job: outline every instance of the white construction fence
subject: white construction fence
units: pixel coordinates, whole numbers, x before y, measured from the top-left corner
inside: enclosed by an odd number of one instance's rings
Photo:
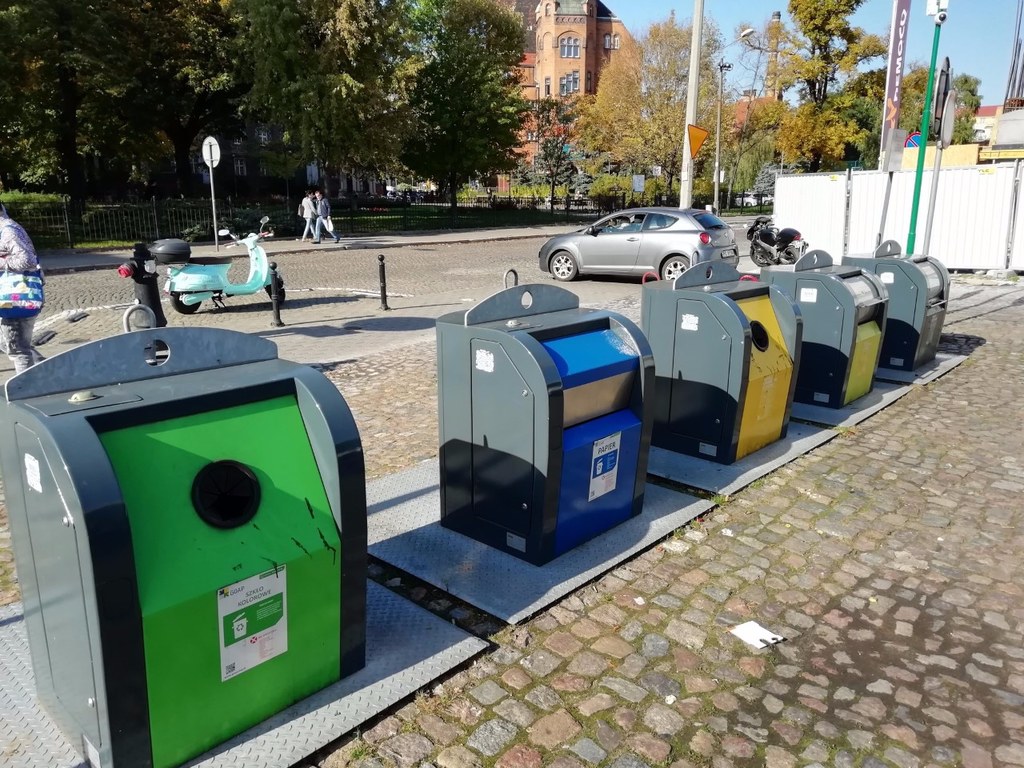
[[[916,251],[936,257],[949,269],[971,270],[1008,269],[1024,271],[1024,195],[1019,194],[1024,168],[1019,163],[944,169],[940,173],[935,214],[929,245],[924,241],[933,170],[924,172],[916,234]],[[846,173],[785,175],[777,177],[774,200],[774,225],[797,228],[812,249],[823,249],[834,256],[872,253],[878,241],[888,173],[878,171]],[[908,235],[915,171],[895,172],[882,240],[894,240],[905,247]]]

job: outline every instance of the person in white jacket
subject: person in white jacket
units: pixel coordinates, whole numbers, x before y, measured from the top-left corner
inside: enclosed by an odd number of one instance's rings
[[[10,217],[2,203],[0,203],[0,270],[25,273],[39,270],[38,260],[32,241],[24,228]],[[16,374],[20,373],[45,358],[34,347],[32,341],[36,316],[17,318],[0,318],[0,346],[14,365]]]
[[[305,242],[308,234],[311,241],[315,229],[314,225],[317,217],[316,206],[313,198],[315,193],[308,191],[301,201],[299,211],[300,218],[304,219],[305,225],[304,231],[299,239],[300,242]]]

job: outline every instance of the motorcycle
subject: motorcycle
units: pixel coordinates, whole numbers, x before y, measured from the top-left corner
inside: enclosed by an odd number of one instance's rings
[[[746,235],[751,244],[750,257],[759,268],[782,264],[793,264],[803,254],[808,244],[803,240],[800,232],[792,228],[777,229],[771,225],[771,216],[758,216],[748,230]]]
[[[269,298],[272,294],[271,275],[267,255],[261,244],[262,239],[273,236],[273,232],[264,231],[269,219],[265,215],[260,221],[260,231],[241,239],[226,229],[219,230],[220,236],[229,236],[235,241],[231,246],[244,245],[248,250],[250,268],[247,280],[242,283],[230,283],[228,272],[232,261],[231,257],[191,257],[189,245],[182,240],[164,240],[156,242],[152,250],[157,261],[168,267],[168,278],[163,291],[168,294],[172,308],[180,314],[194,314],[203,301],[209,300],[219,307],[223,307],[223,299],[231,296],[246,295],[265,290]],[[285,301],[284,281],[278,272],[277,292],[279,305]]]

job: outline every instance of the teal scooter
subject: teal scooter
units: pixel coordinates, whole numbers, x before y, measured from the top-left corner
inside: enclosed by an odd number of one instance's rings
[[[260,231],[241,239],[226,229],[220,230],[219,235],[231,237],[235,244],[247,247],[250,263],[248,279],[242,283],[230,283],[228,272],[232,261],[231,257],[192,257],[188,243],[182,240],[170,239],[157,241],[150,249],[157,262],[168,267],[168,278],[164,288],[173,309],[182,314],[194,314],[203,301],[212,301],[217,307],[223,307],[223,299],[231,296],[248,295],[264,290],[271,296],[271,275],[267,255],[261,244],[262,240],[274,234],[265,230],[269,218],[265,216],[260,221]],[[278,272],[278,304],[285,301],[284,281]]]

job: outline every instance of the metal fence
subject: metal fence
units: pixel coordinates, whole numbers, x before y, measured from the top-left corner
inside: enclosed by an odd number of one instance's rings
[[[615,210],[646,205],[674,205],[668,198],[625,193],[593,197],[557,197],[553,200],[535,197],[484,196],[459,202],[454,209],[446,201],[427,198],[332,200],[332,217],[337,233],[346,235],[570,223],[583,223]],[[208,200],[152,200],[145,202],[119,203],[88,203],[76,206],[68,202],[7,202],[11,215],[26,228],[38,248],[108,247],[173,237],[199,242],[213,241],[212,211]],[[258,230],[260,217],[266,215],[278,235],[298,234],[304,222],[296,215],[300,200],[265,203],[217,200],[218,228],[226,227],[237,233]]]

